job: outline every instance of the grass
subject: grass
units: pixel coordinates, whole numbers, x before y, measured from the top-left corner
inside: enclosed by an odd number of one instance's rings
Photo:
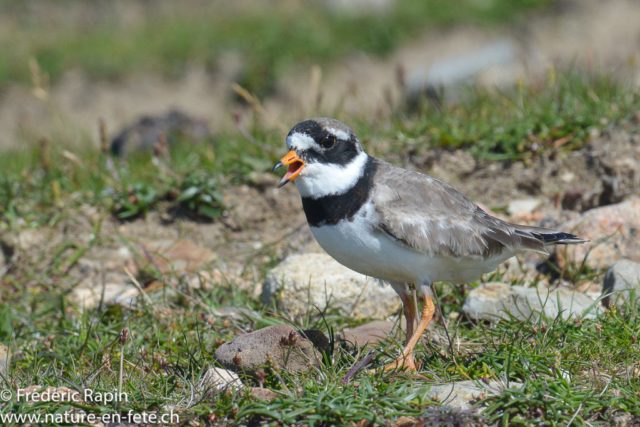
[[[89,204],[113,211],[122,219],[143,216],[161,202],[169,202],[201,217],[213,219],[221,215],[227,207],[223,187],[230,184],[252,184],[252,173],[266,173],[284,152],[283,132],[256,125],[249,130],[254,140],[248,140],[238,133],[220,134],[214,143],[192,144],[177,144],[166,157],[156,158],[153,154],[135,153],[126,160],[113,159],[93,148],[69,148],[60,137],[0,157],[0,227],[13,228],[18,224],[35,226],[53,221],[58,217],[62,204],[77,206]],[[590,138],[615,126],[634,132],[639,126],[640,94],[630,85],[601,75],[587,76],[570,73],[539,84],[521,85],[512,92],[490,93],[478,88],[469,88],[458,103],[448,103],[438,106],[425,102],[416,113],[398,109],[383,127],[375,128],[360,119],[349,120],[370,154],[403,164],[412,161],[405,153],[412,151],[414,158],[431,149],[465,149],[480,159],[519,161],[550,153],[556,155],[581,148]]]
[[[218,62],[227,52],[240,53],[244,63],[239,81],[245,88],[262,95],[274,89],[276,77],[296,64],[326,63],[359,52],[381,56],[389,53],[403,42],[428,28],[438,28],[463,24],[493,25],[517,20],[523,12],[541,8],[552,3],[552,0],[530,0],[522,1],[496,0],[489,2],[466,0],[453,3],[440,0],[400,0],[388,13],[359,15],[334,12],[313,3],[297,6],[284,2],[261,6],[257,3],[240,14],[237,10],[243,6],[232,7],[216,2],[208,5],[197,2],[166,14],[143,4],[143,17],[137,25],[127,25],[116,11],[103,5],[99,19],[88,17],[97,21],[96,26],[81,22],[68,22],[63,25],[52,25],[49,16],[34,19],[18,2],[5,2],[4,9],[15,17],[0,35],[0,87],[10,82],[25,81],[30,74],[29,61],[33,57],[54,82],[68,69],[80,66],[90,77],[115,79],[138,72],[152,72],[174,77],[192,64],[200,64],[212,69],[225,65]]]
[[[249,285],[239,279],[214,280],[210,290],[192,288],[184,276],[145,268],[136,275],[148,297],[82,309],[69,296],[82,278],[71,272],[89,249],[132,245],[124,234],[105,232],[105,222],[125,226],[145,223],[145,216],[167,208],[188,213],[179,217],[176,230],[193,221],[215,222],[235,207],[234,190],[242,185],[260,186],[259,178],[285,151],[282,131],[255,125],[247,130],[258,143],[237,133],[219,134],[213,143],[179,144],[160,156],[140,152],[119,160],[87,144],[80,148],[58,134],[0,157],[0,248],[10,264],[0,266],[0,342],[10,348],[12,357],[8,375],[0,376],[0,390],[42,386],[126,392],[127,401],[81,403],[0,401],[0,414],[60,414],[72,410],[95,414],[177,414],[183,425],[227,425],[261,423],[276,425],[390,425],[404,415],[423,425],[611,425],[622,413],[640,421],[639,306],[631,302],[588,319],[547,318],[476,324],[459,316],[466,293],[478,283],[465,286],[436,285],[453,345],[449,345],[440,317],[427,337],[416,347],[422,378],[400,373],[368,373],[352,369],[371,357],[370,367],[381,367],[399,352],[400,343],[388,339],[378,349],[341,346],[331,350],[315,370],[296,374],[266,366],[264,379],[244,379],[248,385],[269,387],[280,394],[273,402],[260,401],[245,391],[230,394],[199,386],[202,374],[215,363],[213,354],[220,345],[247,331],[292,321],[274,306],[264,306],[252,292],[268,268],[281,260],[282,252],[267,244],[242,266],[252,273]],[[0,0],[8,24],[0,28],[0,86],[30,79],[29,60],[33,57],[54,83],[69,68],[80,67],[92,77],[118,79],[137,72],[177,76],[193,62],[214,69],[227,52],[239,53],[244,61],[240,84],[259,95],[272,91],[276,77],[297,64],[328,63],[358,52],[382,56],[427,27],[436,28],[469,23],[491,25],[517,20],[522,12],[548,6],[552,0],[508,1],[400,1],[388,15],[348,15],[331,12],[307,2],[303,10],[282,2],[238,15],[216,4],[173,14],[146,10],[138,25],[126,26],[107,12],[97,25],[53,25],[28,19],[23,1]],[[550,73],[548,81],[519,84],[513,91],[493,92],[470,87],[456,103],[421,104],[414,110],[401,108],[376,123],[332,113],[352,125],[370,153],[402,165],[430,149],[466,149],[479,159],[527,162],[540,155],[562,156],[564,151],[580,149],[594,135],[618,127],[637,134],[640,97],[633,86],[599,74]],[[484,412],[451,410],[427,397],[431,384],[467,380],[493,380],[505,385],[499,395],[486,395]],[[312,310],[294,326],[319,329],[328,335],[367,321],[344,317],[329,307],[322,313]],[[87,242],[47,239],[58,224],[73,223],[88,208],[97,210]],[[18,236],[30,229],[44,236],[52,256],[19,253]],[[564,276],[575,284],[601,280],[600,272],[572,265]],[[214,308],[239,307],[253,310],[241,320],[215,315]],[[498,273],[484,279],[502,280]],[[230,231],[220,239],[234,238]]]
[[[206,368],[215,364],[212,354],[218,346],[244,331],[284,322],[274,307],[263,307],[246,291],[239,291],[236,283],[215,283],[212,291],[192,290],[181,281],[162,292],[150,293],[150,300],[138,299],[126,305],[110,304],[80,312],[65,296],[65,291],[52,277],[26,267],[16,267],[0,289],[0,340],[13,350],[12,370],[0,388],[24,388],[35,385],[111,391],[120,389],[129,396],[126,402],[70,404],[50,403],[28,404],[14,400],[0,404],[0,413],[59,413],[75,408],[99,415],[118,413],[177,413],[182,423],[215,422],[217,426],[261,421],[286,425],[297,423],[313,425],[389,424],[402,415],[425,421],[426,426],[439,420],[454,420],[456,425],[476,425],[480,423],[507,425],[593,425],[604,425],[623,412],[640,418],[640,373],[637,363],[640,308],[632,303],[588,319],[545,318],[523,321],[515,319],[492,324],[475,324],[465,321],[449,324],[449,334],[455,337],[454,353],[445,341],[424,340],[416,350],[426,380],[399,373],[369,374],[362,371],[343,383],[348,371],[369,353],[344,346],[330,352],[321,366],[307,373],[297,374],[265,367],[264,385],[278,391],[280,397],[271,402],[258,400],[243,392],[229,394],[198,388],[199,379]],[[485,399],[486,411],[481,415],[473,411],[450,411],[426,397],[432,383],[457,381],[469,378],[480,381],[484,379],[523,384]],[[296,326],[304,328],[356,323],[353,319],[343,318],[329,310],[323,319],[316,315]],[[214,316],[210,309],[228,305],[251,308],[256,312],[240,321]],[[388,340],[376,352],[372,366],[380,366],[399,350],[397,343]],[[447,312],[460,311],[463,299],[443,286],[440,290]],[[431,333],[445,336],[440,321]],[[125,328],[129,331],[125,341],[118,339]],[[258,387],[258,380],[246,380]]]
[[[274,424],[345,425],[392,424],[398,417],[409,416],[425,425],[474,425],[478,424],[529,425],[606,425],[623,412],[640,419],[640,369],[637,365],[640,308],[631,303],[589,319],[546,318],[524,321],[513,319],[492,324],[476,324],[463,320],[448,324],[454,347],[445,339],[420,342],[417,353],[425,379],[402,374],[368,374],[361,370],[342,384],[350,369],[367,357],[369,349],[339,348],[330,352],[318,369],[300,375],[265,367],[264,384],[281,394],[274,402],[258,401],[246,392],[226,393],[197,387],[202,373],[214,363],[214,350],[240,333],[287,321],[287,314],[261,304],[251,291],[232,280],[219,281],[206,291],[188,287],[185,278],[144,270],[138,278],[169,283],[159,291],[148,290],[149,299],[138,298],[127,304],[104,304],[82,311],[68,296],[79,279],[68,272],[89,247],[127,243],[123,236],[105,235],[98,220],[86,247],[67,241],[55,243],[53,259],[21,258],[0,275],[0,341],[13,351],[10,374],[0,380],[0,389],[24,388],[35,385],[100,390],[123,390],[130,398],[125,402],[48,403],[0,402],[0,413],[62,413],[72,408],[96,414],[177,413],[182,423],[223,425],[263,422]],[[256,125],[248,130],[258,144],[236,133],[218,135],[214,143],[176,145],[166,156],[138,153],[120,160],[96,149],[71,147],[60,136],[0,157],[0,240],[3,252],[9,251],[5,238],[28,228],[44,230],[90,206],[113,221],[144,221],[143,216],[167,204],[191,213],[180,221],[215,220],[233,207],[233,188],[239,185],[256,185],[255,174],[265,173],[285,151],[282,132]],[[640,98],[632,87],[605,76],[571,74],[554,76],[545,82],[517,86],[513,92],[496,93],[470,88],[458,103],[422,104],[417,111],[397,110],[378,127],[347,117],[370,153],[399,162],[410,162],[406,152],[462,148],[485,160],[526,161],[540,155],[578,149],[595,134],[616,127],[637,133]],[[427,398],[430,384],[470,379],[523,384],[485,399],[486,411],[452,411]],[[313,310],[295,326],[324,330],[356,326],[360,321],[341,316],[330,309],[321,316]],[[461,311],[467,287],[437,286],[445,318]],[[267,268],[281,257],[269,246],[245,265],[259,272],[251,284],[256,286]],[[240,321],[214,315],[213,309],[227,306],[250,308],[255,312]],[[371,366],[381,366],[400,350],[397,342],[387,341],[375,353]],[[578,283],[599,279],[598,272],[575,267],[569,278]],[[445,337],[441,319],[431,334]],[[129,336],[119,340],[125,327]]]
[[[637,90],[605,75],[582,75],[575,73],[564,73],[558,76],[553,72],[546,83],[529,85],[519,84],[515,90],[502,93],[492,93],[478,89],[468,91],[459,103],[435,106],[431,103],[423,103],[419,115],[393,130],[402,132],[401,137],[413,140],[416,153],[436,147],[466,149],[477,157],[493,160],[521,160],[534,157],[550,151],[569,151],[579,149],[591,138],[593,133],[598,134],[613,124],[632,127],[638,124],[637,113],[640,109],[640,95]]]

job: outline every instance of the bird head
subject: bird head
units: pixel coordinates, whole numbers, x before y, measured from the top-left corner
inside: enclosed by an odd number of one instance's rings
[[[311,192],[310,196],[331,192],[339,192],[341,188],[353,183],[354,174],[360,174],[367,156],[354,132],[346,124],[331,118],[314,118],[300,122],[293,127],[285,140],[290,151],[273,167],[273,172],[284,166],[288,166],[287,172],[278,184],[278,189],[291,181],[296,180],[296,184],[303,197],[305,192]]]

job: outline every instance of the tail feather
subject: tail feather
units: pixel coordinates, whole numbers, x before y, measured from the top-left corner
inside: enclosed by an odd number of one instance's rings
[[[516,230],[516,233],[522,236],[531,236],[542,242],[545,246],[549,245],[568,244],[580,244],[589,242],[591,240],[580,238],[572,234],[544,228],[519,226]]]
[[[484,255],[486,257],[492,256],[496,254],[501,254],[505,249],[517,253],[520,251],[531,251],[539,253],[543,255],[550,255],[545,246],[565,244],[580,244],[588,242],[590,240],[580,238],[572,234],[546,228],[529,226],[509,223],[487,214],[478,207],[474,220],[478,221],[485,231],[481,234],[482,240],[487,249]]]

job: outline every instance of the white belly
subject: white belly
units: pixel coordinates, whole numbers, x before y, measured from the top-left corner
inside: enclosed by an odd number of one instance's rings
[[[456,283],[465,283],[475,280],[483,273],[494,270],[499,264],[512,256],[508,254],[488,260],[472,258],[454,258],[439,256],[431,256],[411,249],[395,241],[386,234],[373,228],[371,214],[374,210],[366,205],[351,221],[342,220],[339,224],[319,227],[311,227],[312,233],[322,248],[340,263],[351,269],[371,277],[393,282],[426,283],[445,281]],[[369,215],[360,215],[364,211]]]

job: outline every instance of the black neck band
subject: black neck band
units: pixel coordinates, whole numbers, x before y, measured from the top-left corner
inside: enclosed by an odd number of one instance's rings
[[[343,219],[352,220],[354,216],[367,201],[373,187],[373,180],[377,167],[372,157],[368,157],[365,165],[363,174],[352,188],[346,192],[338,195],[330,195],[314,199],[307,197],[302,198],[303,208],[309,225],[313,227],[319,227],[323,225],[334,225]]]

